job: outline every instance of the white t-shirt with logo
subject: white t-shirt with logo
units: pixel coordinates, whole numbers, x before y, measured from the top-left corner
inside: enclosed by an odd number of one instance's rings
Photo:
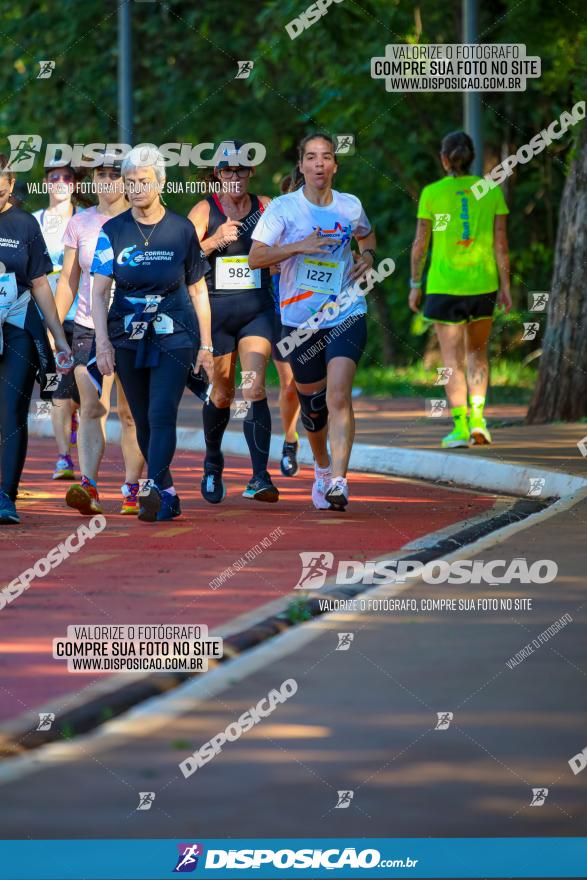
[[[321,254],[297,255],[281,262],[281,274],[279,286],[281,319],[285,326],[298,327],[330,303],[335,302],[338,295],[352,286],[349,275],[354,263],[351,251],[352,237],[363,238],[371,232],[371,225],[359,199],[353,195],[333,190],[330,204],[323,206],[315,205],[306,198],[302,188],[295,192],[276,198],[268,205],[252,233],[252,238],[269,246],[284,245],[299,241],[318,229],[325,238],[340,239],[340,243],[332,245]],[[335,327],[352,314],[365,314],[366,305],[364,296],[359,296],[334,318],[323,320],[321,328]]]
[[[69,222],[84,213],[83,209],[75,208],[71,218],[58,212],[45,209],[41,209],[32,213],[42,230],[46,246],[53,265],[53,273],[47,276],[54,296],[56,291],[58,281],[63,264],[64,250],[64,235]],[[77,308],[77,294],[65,318],[66,321],[73,321]]]

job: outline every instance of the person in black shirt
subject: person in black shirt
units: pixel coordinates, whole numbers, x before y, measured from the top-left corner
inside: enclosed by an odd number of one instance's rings
[[[105,222],[99,235],[91,270],[94,277],[92,313],[95,327],[97,368],[105,376],[117,369],[136,425],[139,445],[148,465],[148,482],[140,494],[139,519],[151,522],[171,519],[182,513],[169,468],[176,448],[176,428],[178,407],[193,364],[195,373],[202,367],[212,382],[213,366],[208,295],[204,276],[208,266],[191,223],[163,206],[160,196],[165,177],[163,156],[151,146],[131,149],[121,165],[131,209]],[[114,298],[108,314],[107,307],[112,280],[116,283]]]
[[[42,400],[50,400],[52,387],[57,374],[68,372],[72,365],[71,354],[62,325],[59,321],[47,275],[54,270],[40,228],[33,216],[11,204],[10,198],[14,184],[14,175],[9,171],[6,157],[0,155],[0,428],[2,439],[0,454],[0,524],[16,524],[20,522],[15,505],[20,480],[27,452],[28,439],[27,420],[35,379],[40,379]],[[43,315],[58,351],[56,365],[43,320]]]
[[[230,141],[225,148],[226,159],[220,161],[214,171],[215,179],[230,185],[230,191],[212,195],[197,203],[189,214],[210,265],[207,280],[210,296],[215,372],[215,382],[209,400],[202,409],[206,449],[201,489],[204,499],[211,503],[221,503],[226,493],[222,477],[224,461],[221,449],[222,439],[230,417],[230,406],[235,396],[235,368],[238,355],[243,373],[242,390],[243,406],[234,412],[244,412],[243,427],[252,462],[252,477],[243,493],[244,497],[275,503],[280,496],[267,470],[271,433],[271,416],[267,400],[265,379],[274,331],[274,308],[269,269],[251,270],[247,261],[252,242],[251,235],[270,198],[249,194],[248,187],[252,169],[239,164],[240,141]]]

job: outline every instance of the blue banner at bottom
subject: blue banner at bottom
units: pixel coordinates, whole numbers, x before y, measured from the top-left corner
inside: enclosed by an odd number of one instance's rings
[[[0,840],[0,879],[5,880],[164,880],[183,874],[222,880],[248,877],[255,880],[283,878],[362,878],[366,880],[393,878],[546,878],[587,878],[587,838],[430,838],[306,839],[112,840]]]

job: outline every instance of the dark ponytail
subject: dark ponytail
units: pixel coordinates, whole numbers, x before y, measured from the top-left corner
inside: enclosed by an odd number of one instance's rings
[[[456,131],[448,134],[443,138],[441,146],[441,153],[449,162],[451,174],[462,175],[468,173],[471,165],[475,157],[475,152],[473,142],[469,135],[463,131]]]
[[[85,190],[87,186],[88,179],[88,172],[86,168],[79,168],[70,166],[75,178],[74,190],[72,194],[72,202],[74,206],[85,209],[94,206],[94,200]]]
[[[291,174],[288,175],[289,179],[288,186],[285,192],[294,192],[306,183],[304,176],[296,164],[291,170]]]

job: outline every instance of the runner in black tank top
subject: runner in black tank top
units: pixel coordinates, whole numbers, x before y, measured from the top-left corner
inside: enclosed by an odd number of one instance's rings
[[[269,270],[250,270],[247,259],[252,243],[251,234],[265,207],[270,201],[268,197],[249,194],[248,187],[252,169],[238,164],[237,152],[243,144],[231,140],[227,158],[214,169],[214,177],[230,191],[211,196],[197,203],[189,214],[211,268],[206,277],[210,299],[214,364],[214,382],[209,402],[204,404],[203,417],[206,451],[201,489],[203,497],[211,503],[220,503],[226,495],[222,477],[224,461],[221,449],[222,437],[230,419],[231,405],[236,396],[235,375],[237,354],[244,378],[235,404],[234,417],[242,420],[244,433],[251,457],[253,475],[242,495],[259,501],[276,502],[280,496],[267,471],[271,432],[271,417],[266,395],[265,378],[274,332],[274,309]]]

